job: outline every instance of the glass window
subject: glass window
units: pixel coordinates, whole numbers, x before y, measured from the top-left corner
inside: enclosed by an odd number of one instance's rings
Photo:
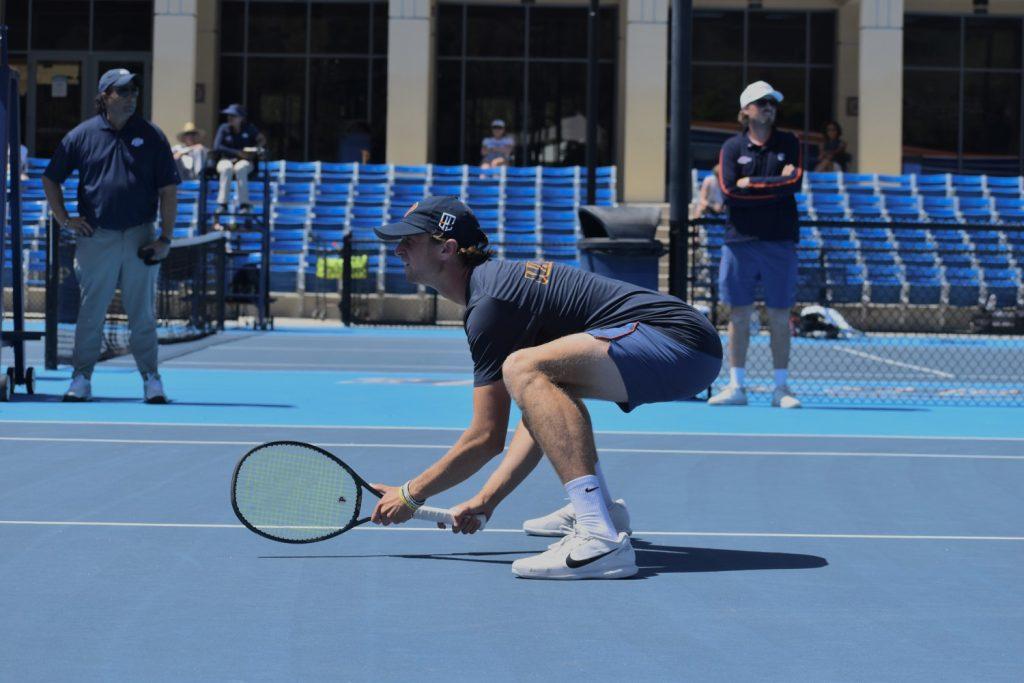
[[[809,115],[809,128],[811,132],[817,132],[823,129],[825,123],[836,118],[833,111],[834,95],[834,75],[831,69],[813,68],[810,75],[809,101],[808,105]]]
[[[457,164],[462,162],[462,152],[460,146],[460,135],[462,115],[461,108],[461,78],[462,62],[455,60],[440,60],[436,73],[436,112],[434,128],[435,132],[435,161],[440,164]]]
[[[467,7],[467,39],[466,54],[470,56],[485,56],[522,58],[524,51],[524,10],[518,7],[486,6],[471,6]]]
[[[783,63],[800,63],[806,60],[806,13],[793,13],[763,12],[753,11],[748,13],[748,60],[752,62]]]
[[[31,50],[86,50],[90,48],[88,31],[90,12],[89,3],[78,0],[34,0],[32,7],[32,29]]]
[[[490,134],[490,123],[493,119],[500,118],[506,121],[508,134],[514,135],[518,146],[521,142],[521,130],[524,83],[522,62],[498,62],[466,61],[466,94],[464,124],[465,134],[463,163],[479,164],[480,158],[481,141]]]
[[[311,53],[367,53],[370,48],[370,3],[313,3],[311,7]]]
[[[741,66],[694,65],[693,70],[692,101],[691,117],[694,126],[712,124],[732,130],[736,128],[739,108],[739,95],[744,87]]]
[[[464,9],[463,5],[442,4],[438,6],[437,29],[437,50],[439,56],[462,56],[462,44],[463,28],[462,21]]]
[[[1020,95],[1021,82],[1019,74],[991,73],[966,73],[964,79],[964,131],[963,142],[965,154],[979,154],[1018,157],[1020,148]]]
[[[949,66],[958,67],[960,63],[960,17],[955,17],[906,15],[904,22],[904,60],[906,66]]]
[[[152,46],[153,14],[154,10],[152,0],[96,0],[93,10],[94,22],[93,49],[99,51],[110,50],[150,51]]]
[[[530,34],[529,39],[530,55],[534,57],[565,58],[586,58],[588,47],[588,9],[581,7],[544,7],[532,6],[529,13]]]
[[[386,160],[387,116],[387,59],[372,59],[372,66],[371,131],[371,162],[382,163]]]
[[[304,118],[305,60],[300,58],[278,58],[249,58],[247,72],[247,105],[254,124],[266,135],[270,158],[304,159]]]
[[[692,60],[697,61],[728,61],[741,62],[743,58],[743,29],[744,13],[740,11],[695,11],[693,15],[693,47]]]
[[[244,51],[245,7],[245,2],[231,0],[224,0],[221,5],[221,13],[220,34],[221,50],[225,52],[240,52]]]
[[[384,56],[388,55],[388,26],[389,18],[387,2],[375,2],[372,9],[373,15],[373,32],[374,36],[373,41],[373,54]]]
[[[820,64],[833,64],[835,60],[836,44],[836,13],[830,12],[826,13],[810,13],[810,44],[811,49],[810,62]]]
[[[306,48],[306,15],[305,6],[286,2],[249,3],[249,39],[248,50],[252,52],[279,53],[292,53],[303,52]]]
[[[1021,23],[1019,19],[969,18],[965,20],[965,45],[964,66],[968,68],[1002,68],[1019,70],[1021,66]]]
[[[8,34],[9,44],[9,49],[13,51],[26,51],[28,47],[28,0],[6,0],[0,8],[0,18],[9,28]]]
[[[904,75],[903,114],[904,144],[917,149],[907,151],[911,155],[957,154],[957,126],[959,97],[958,76],[956,71],[923,71],[907,70]],[[942,97],[937,97],[936,93],[943,93]]]
[[[326,58],[310,60],[310,145],[309,156],[314,159],[328,161],[339,159],[340,144],[349,127],[357,123],[366,123],[369,119],[369,65],[367,59],[351,58]]]
[[[219,89],[219,111],[234,103],[244,103],[244,59],[240,57],[223,56],[220,60]]]

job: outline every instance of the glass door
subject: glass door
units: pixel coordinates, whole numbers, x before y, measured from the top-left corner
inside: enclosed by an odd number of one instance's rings
[[[34,59],[30,61],[29,111],[27,136],[32,137],[34,156],[50,157],[66,133],[80,123],[85,117],[85,102],[83,84],[83,62],[79,60],[56,60]]]

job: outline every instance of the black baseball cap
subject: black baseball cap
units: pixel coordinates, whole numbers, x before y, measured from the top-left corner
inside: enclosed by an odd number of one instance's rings
[[[460,248],[476,247],[482,250],[488,246],[488,239],[470,208],[455,196],[432,196],[413,204],[402,220],[375,229],[376,236],[385,241],[397,241],[407,236],[422,233],[437,235],[456,240]]]

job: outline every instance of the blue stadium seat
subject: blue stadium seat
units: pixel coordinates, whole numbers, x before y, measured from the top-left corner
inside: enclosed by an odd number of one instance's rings
[[[983,273],[986,296],[995,295],[997,305],[1001,307],[1017,306],[1021,295],[1021,284],[1020,275],[1016,269],[985,269]]]
[[[915,187],[918,194],[924,196],[947,196],[950,188],[949,174],[923,174],[915,176]]]
[[[906,270],[907,292],[907,302],[913,304],[941,304],[943,286],[941,271],[938,267],[920,266],[908,266]]]
[[[979,301],[981,281],[978,269],[970,267],[947,267],[944,272],[948,285],[947,296],[949,304],[955,306],[976,306]]]
[[[356,164],[352,163],[322,162],[320,169],[320,183],[351,183],[354,181],[356,172]]]
[[[958,251],[954,252],[950,251],[940,251],[938,255],[939,262],[943,266],[956,268],[971,267],[975,261],[973,254],[969,251]]]
[[[999,198],[1009,198],[1018,199],[1022,196],[1021,178],[1017,176],[1008,177],[1000,176],[986,176],[986,187],[989,195],[997,199],[997,204]]]
[[[933,266],[937,263],[938,257],[934,250],[924,250],[922,251],[902,251],[898,252],[898,256],[905,266],[909,267],[914,266]]]
[[[976,244],[997,243],[1001,242],[1002,232],[995,230],[989,230],[973,229],[966,233],[970,240]]]
[[[319,170],[320,164],[316,161],[303,162],[297,161],[286,161],[284,164],[282,179],[285,183],[302,182],[315,182],[319,181]]]
[[[431,196],[462,196],[462,186],[455,184],[441,184],[436,182],[428,190],[428,194]]]
[[[465,165],[455,165],[451,166],[441,165],[433,165],[431,169],[431,176],[435,183],[456,183],[461,185],[467,174]]]
[[[984,177],[979,175],[965,175],[953,174],[951,177],[951,183],[954,194],[958,197],[969,198],[973,197],[982,198],[985,192]]]

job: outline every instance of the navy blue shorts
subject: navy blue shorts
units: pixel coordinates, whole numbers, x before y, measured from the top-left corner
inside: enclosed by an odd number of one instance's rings
[[[720,299],[729,306],[748,306],[754,304],[757,284],[761,284],[766,306],[771,308],[788,309],[795,304],[798,274],[798,258],[795,243],[790,241],[779,242],[752,240],[753,241],[727,243],[723,246],[719,277]]]
[[[723,360],[686,346],[652,325],[635,322],[620,327],[586,330],[591,336],[611,342],[608,352],[619,371],[627,390],[628,402],[618,404],[625,413],[643,404],[683,400],[691,398],[710,386],[718,376]]]

